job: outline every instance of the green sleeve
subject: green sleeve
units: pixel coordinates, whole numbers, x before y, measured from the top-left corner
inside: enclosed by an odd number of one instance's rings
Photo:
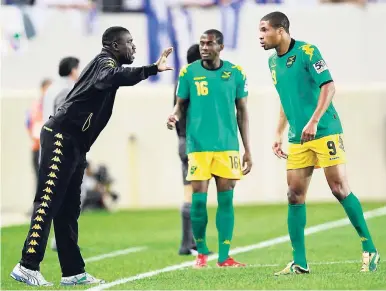
[[[304,54],[303,58],[310,73],[312,78],[319,87],[328,82],[332,81],[331,75],[326,63],[317,47],[312,45],[304,45],[303,48]]]
[[[176,96],[181,98],[184,99],[188,99],[190,94],[190,87],[189,87],[187,67],[185,67],[180,70],[179,78],[176,92]]]
[[[238,77],[236,93],[236,98],[239,99],[243,98],[248,96],[248,84],[246,75],[243,70],[239,67],[238,68]]]

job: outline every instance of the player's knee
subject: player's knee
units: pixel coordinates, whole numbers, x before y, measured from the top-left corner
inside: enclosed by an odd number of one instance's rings
[[[207,185],[206,181],[193,181],[191,182],[193,193],[206,193],[208,189],[208,185]]]
[[[339,201],[341,201],[347,197],[350,192],[350,191],[347,184],[342,181],[335,181],[331,183],[330,182],[330,187],[333,194]]]
[[[304,203],[304,198],[305,194],[303,190],[298,188],[291,188],[291,187],[288,189],[287,196],[289,204],[299,204]]]
[[[234,190],[234,189],[236,185],[236,180],[225,179],[221,178],[217,178],[216,180],[217,190],[219,192],[224,192]]]

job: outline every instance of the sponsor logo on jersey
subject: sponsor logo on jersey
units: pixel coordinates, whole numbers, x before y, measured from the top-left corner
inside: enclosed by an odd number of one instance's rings
[[[276,67],[276,57],[275,56],[270,59],[270,64],[269,65],[271,69],[275,67]]]
[[[339,148],[343,150],[344,152],[345,150],[342,136],[339,136]]]
[[[313,55],[314,51],[314,47],[313,49],[311,44],[304,44],[306,45],[302,45],[300,48],[304,51],[305,54],[309,56],[311,62]]]
[[[206,76],[203,76],[199,77],[194,77],[194,81],[205,80],[206,78]]]
[[[222,74],[221,78],[225,80],[228,80],[231,76],[232,72],[230,71],[223,71]]]
[[[293,65],[296,60],[296,55],[295,55],[288,57],[286,64],[287,68],[289,68]]]
[[[317,62],[313,64],[313,66],[316,72],[319,74],[326,70],[328,70],[328,68],[325,62],[323,61],[325,60],[321,60],[317,61]]]

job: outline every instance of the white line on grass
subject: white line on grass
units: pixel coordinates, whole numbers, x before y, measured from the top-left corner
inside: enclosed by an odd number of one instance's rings
[[[194,265],[195,261],[188,261],[183,263],[148,272],[125,278],[119,279],[115,281],[94,287],[86,290],[92,290],[92,291],[108,289],[114,286],[142,279],[155,276],[159,274],[173,271],[185,268]],[[257,249],[265,248],[289,241],[290,239],[288,235],[287,235],[265,241],[255,244],[243,247],[239,247],[234,249],[230,251],[230,255],[242,253]],[[348,218],[343,219],[321,224],[311,227],[305,229],[305,235],[309,235],[315,233],[348,225],[351,223]],[[364,213],[366,219],[368,219],[381,216],[386,215],[386,207],[382,207]],[[217,254],[213,254],[208,257],[208,261],[211,261],[217,259]]]
[[[325,265],[344,264],[351,264],[355,263],[357,264],[361,262],[360,260],[348,260],[344,261],[340,261],[322,262],[309,262],[310,267],[311,266],[316,265]],[[247,265],[247,268],[252,268],[269,267],[275,267],[282,266],[282,264],[254,264],[250,265]]]
[[[339,261],[321,262],[309,262],[310,267],[311,266],[318,265],[325,265],[344,264],[351,264],[355,263],[358,264],[362,261],[358,260],[348,260],[344,261]],[[283,266],[283,264],[247,264],[246,268],[255,268],[272,267],[276,267]],[[201,270],[208,270],[213,269],[216,267],[209,266]],[[181,271],[184,269],[180,269]]]
[[[127,254],[132,253],[139,252],[144,250],[148,248],[146,247],[133,247],[131,248],[123,249],[100,255],[91,257],[84,260],[86,263],[98,261],[108,258],[110,258]]]

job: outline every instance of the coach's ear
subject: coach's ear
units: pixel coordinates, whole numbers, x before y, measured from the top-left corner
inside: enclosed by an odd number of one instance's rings
[[[220,50],[221,52],[224,48],[224,44],[221,44],[220,46]]]
[[[112,48],[116,51],[120,50],[118,49],[118,45],[117,42],[113,41],[115,42],[112,42]]]

